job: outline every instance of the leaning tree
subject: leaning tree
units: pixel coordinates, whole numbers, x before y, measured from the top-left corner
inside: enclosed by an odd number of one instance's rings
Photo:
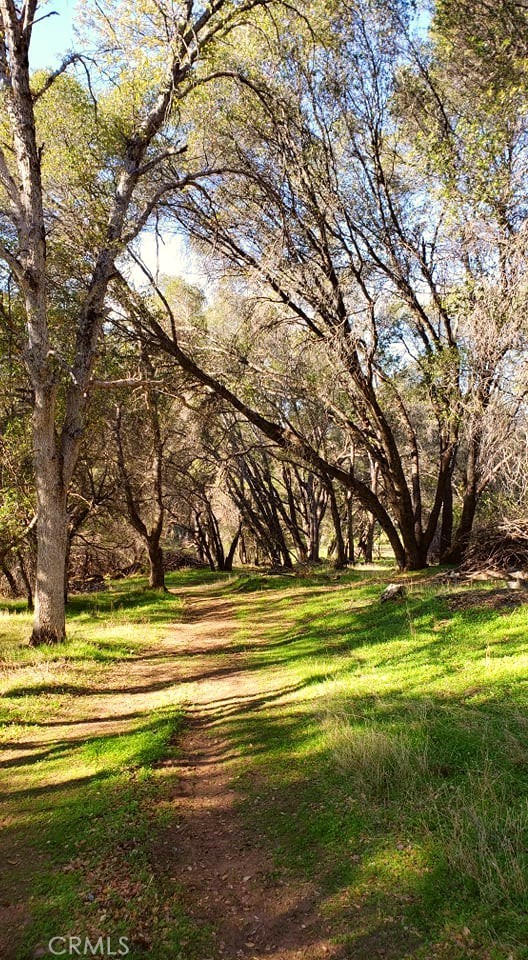
[[[211,178],[199,194],[182,198],[173,211],[187,229],[237,271],[250,295],[273,298],[294,330],[302,331],[306,350],[323,350],[330,375],[324,388],[327,408],[358,451],[373,464],[379,480],[376,491],[358,473],[346,476],[340,461],[322,464],[305,434],[283,416],[270,425],[265,404],[252,411],[269,437],[297,447],[310,462],[346,484],[384,530],[402,567],[421,568],[439,542],[444,558],[458,561],[470,535],[478,500],[491,474],[483,458],[498,423],[516,417],[506,395],[512,367],[526,339],[521,320],[526,300],[525,237],[526,181],[525,170],[526,112],[477,94],[469,76],[456,86],[454,54],[433,36],[425,43],[414,31],[407,3],[365,2],[357,4],[328,4],[328,20],[306,38],[294,38],[287,32],[266,39],[266,55],[252,67],[234,57],[227,74],[243,85],[244,95],[223,95],[219,122],[212,114],[204,117],[204,129],[231,173],[221,179]],[[251,350],[240,356],[241,371],[250,369],[251,352],[265,333],[255,328]],[[473,102],[486,137],[480,137],[470,110]],[[455,511],[454,496],[459,494],[462,506]]]

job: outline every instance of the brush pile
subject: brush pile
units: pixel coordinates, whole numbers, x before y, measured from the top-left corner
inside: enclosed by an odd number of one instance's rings
[[[186,568],[199,569],[204,569],[210,566],[206,563],[198,559],[195,552],[189,549],[183,549],[164,550],[164,567],[166,572],[175,571]]]
[[[466,552],[461,569],[464,573],[476,572],[485,569],[508,572],[519,571],[528,571],[528,517],[518,519],[507,519],[495,525],[488,526],[475,530],[470,544]]]

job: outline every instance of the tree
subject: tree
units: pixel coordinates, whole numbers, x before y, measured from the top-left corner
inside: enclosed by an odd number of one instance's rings
[[[517,313],[525,291],[522,256],[504,255],[508,226],[500,221],[508,191],[522,216],[526,181],[502,159],[518,140],[519,124],[508,141],[509,125],[494,123],[495,137],[485,150],[468,131],[466,111],[453,135],[452,119],[462,100],[452,101],[449,90],[436,83],[431,51],[420,49],[405,18],[405,6],[366,2],[356,5],[336,5],[321,43],[268,40],[264,68],[238,64],[246,94],[235,101],[227,99],[215,132],[215,146],[234,173],[209,182],[199,195],[181,199],[178,214],[185,227],[244,276],[249,295],[274,297],[293,329],[303,330],[306,350],[324,349],[330,374],[324,399],[333,418],[378,475],[377,490],[358,474],[346,476],[338,464],[319,457],[335,477],[339,476],[385,531],[401,567],[424,567],[439,530],[445,558],[458,560],[469,537],[485,478],[481,454],[485,424],[505,389],[508,364],[522,341]],[[315,464],[313,447],[304,433],[283,416],[273,429]],[[425,129],[418,154],[412,137],[403,94],[413,86]],[[445,162],[446,176],[456,189],[442,190],[441,172],[431,164],[433,138],[455,159]],[[454,530],[453,492],[460,473],[463,499],[458,525]],[[472,189],[493,171],[479,207],[475,190],[466,188],[473,169]],[[267,415],[261,429],[274,436]],[[206,117],[208,139],[216,120]],[[478,233],[488,215],[488,230]]]
[[[165,450],[168,432],[166,422],[170,415],[170,407],[161,394],[154,358],[150,356],[145,344],[139,338],[137,346],[136,374],[139,385],[125,400],[118,400],[114,425],[117,470],[120,486],[124,494],[125,512],[129,522],[142,539],[148,554],[150,572],[149,585],[152,589],[165,590],[165,579],[163,553],[161,544],[165,515]]]
[[[32,609],[33,597],[31,578],[34,563],[35,506],[31,457],[30,418],[31,399],[23,362],[18,347],[18,336],[21,323],[20,306],[9,290],[0,306],[4,322],[0,328],[0,572],[7,582],[11,593],[16,595],[23,590],[26,594],[29,608]]]
[[[289,461],[280,450],[264,443],[256,430],[248,425],[226,417],[231,423],[227,429],[223,455],[229,457],[225,470],[226,486],[259,547],[262,556],[267,556],[275,566],[292,567],[292,553],[299,562],[318,563],[320,558],[322,526],[328,504],[329,482],[301,462]],[[320,446],[325,427],[323,422],[312,437],[315,448]]]
[[[95,87],[66,82],[65,69],[84,58],[79,54],[70,55],[53,75],[31,79],[28,53],[38,16],[39,0],[0,0],[0,79],[2,90],[4,144],[0,154],[0,183],[2,190],[2,238],[0,256],[19,288],[27,321],[25,356],[33,394],[33,452],[38,514],[38,545],[35,614],[32,643],[54,643],[65,638],[64,576],[67,545],[67,495],[79,452],[94,367],[103,329],[108,290],[118,259],[167,197],[199,178],[199,171],[182,170],[184,146],[179,140],[177,103],[186,95],[194,69],[207,52],[241,22],[245,14],[270,0],[216,0],[212,3],[172,3],[112,4],[111,58],[114,86],[90,107]],[[87,164],[80,170],[66,165],[50,170],[42,134],[47,104],[59,89],[71,94],[65,120],[76,117],[76,129],[68,129],[60,113],[55,115],[58,140],[68,140],[68,158],[75,152],[75,138],[84,136],[84,120],[88,115],[95,138],[86,152]],[[58,298],[55,282],[63,271],[69,292],[73,286],[75,295],[70,298],[69,336],[55,334],[54,309]],[[93,20],[103,34],[111,20],[103,14]],[[148,44],[149,60],[145,60],[138,35]]]
[[[527,7],[516,0],[502,0],[494,5],[482,0],[469,4],[440,0],[435,7],[429,43],[422,49],[413,48],[413,65],[401,75],[397,94],[398,112],[433,194],[443,209],[445,246],[452,259],[445,300],[457,332],[463,416],[459,437],[459,464],[462,460],[461,505],[459,523],[452,543],[444,543],[443,558],[458,563],[468,545],[479,499],[504,460],[503,450],[509,434],[515,427],[522,395],[515,390],[522,373],[527,331],[523,318],[528,294],[526,267],[526,152],[528,93],[525,59]]]

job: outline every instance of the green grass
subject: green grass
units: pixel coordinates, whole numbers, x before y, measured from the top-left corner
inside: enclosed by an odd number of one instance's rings
[[[150,637],[155,641],[166,626],[168,610],[172,613],[182,605],[174,595],[147,590],[145,578],[135,577],[124,581],[116,581],[110,584],[107,590],[89,595],[73,595],[68,604],[68,643],[55,648],[46,645],[31,649],[26,642],[31,630],[31,617],[24,602],[0,599],[0,661],[4,667],[19,664],[33,664],[56,660],[59,656],[61,661],[92,660],[109,661],[120,659],[129,653],[134,646],[139,650],[145,642],[135,629],[139,624],[148,624]]]
[[[354,956],[374,956],[380,944],[388,956],[422,958],[527,958],[528,950],[528,607],[508,612],[474,608],[452,612],[444,598],[445,589],[415,575],[408,578],[409,594],[404,602],[380,606],[381,579],[370,571],[355,571],[334,585],[305,587],[301,581],[280,584],[283,590],[233,594],[242,623],[237,643],[249,666],[273,681],[276,693],[257,709],[230,718],[226,725],[245,756],[239,774],[247,822],[273,846],[278,864],[323,885],[328,912]]]
[[[206,933],[194,930],[183,911],[177,882],[158,874],[150,852],[162,842],[163,824],[156,811],[167,786],[155,765],[171,754],[171,742],[181,724],[181,713],[175,708],[140,722],[127,733],[96,738],[78,747],[60,746],[45,760],[47,784],[55,772],[59,779],[56,789],[27,785],[17,798],[18,831],[31,834],[41,866],[33,875],[31,921],[18,956],[32,958],[36,947],[44,948],[52,936],[81,935],[95,941],[99,936],[128,937],[131,957],[179,958],[188,959],[187,941],[207,943]],[[62,779],[66,765],[70,775],[69,780]]]
[[[190,960],[203,955],[210,940],[207,930],[198,930],[186,916],[177,880],[157,869],[155,851],[162,849],[165,824],[162,812],[176,771],[161,762],[176,754],[175,740],[183,719],[179,689],[163,691],[164,705],[151,707],[146,699],[139,712],[125,700],[127,689],[121,676],[117,684],[112,672],[122,663],[139,662],[182,616],[184,606],[175,595],[149,592],[142,578],[112,584],[107,592],[70,600],[68,615],[68,643],[59,647],[29,648],[29,618],[16,603],[2,603],[5,612],[0,620],[0,677],[3,695],[0,716],[0,738],[5,745],[27,744],[17,757],[0,763],[0,798],[3,827],[0,854],[3,860],[5,892],[29,906],[25,932],[12,931],[20,960],[29,960],[40,950],[48,956],[47,943],[52,936],[88,936],[94,943],[99,936],[111,936],[115,950],[119,936],[128,937],[131,960],[148,956],[156,960]],[[101,716],[101,695],[123,701],[122,714]],[[47,737],[50,727],[58,733]]]
[[[403,960],[528,960],[528,606],[505,611],[476,606],[451,610],[445,589],[423,574],[408,575],[405,601],[380,606],[379,595],[391,571],[368,569],[337,575],[325,567],[297,575],[273,576],[252,571],[221,575],[194,570],[169,575],[171,587],[200,587],[203,597],[222,595],[234,605],[241,628],[230,644],[251,671],[263,695],[223,719],[223,727],[241,756],[236,772],[243,815],[257,842],[273,852],[279,872],[316,882],[329,923],[355,960],[380,957]],[[20,949],[19,960],[29,960],[50,935],[130,936],[132,960],[200,960],[213,955],[209,931],[195,928],[186,915],[177,879],[157,869],[157,856],[174,816],[170,801],[174,772],[160,761],[173,755],[182,716],[181,689],[165,690],[154,708],[132,713],[119,729],[71,738],[42,736],[57,715],[73,724],[86,720],[98,691],[127,695],[108,680],[122,662],[132,668],[185,612],[176,596],[148,593],[141,578],[113,585],[108,592],[72,601],[69,618],[70,643],[61,648],[32,650],[26,644],[30,620],[15,604],[1,604],[9,611],[0,617],[1,682],[4,694],[0,717],[6,741],[31,734],[35,742],[20,764],[3,768],[4,855],[20,896],[31,904],[31,920]],[[488,592],[488,584],[472,585],[471,590]]]
[[[16,735],[16,726],[38,723],[54,712],[74,703],[76,697],[89,692],[108,667],[119,661],[136,659],[150,645],[155,644],[167,630],[167,625],[181,617],[182,607],[180,600],[171,593],[163,594],[146,589],[146,581],[140,577],[110,584],[108,591],[86,596],[72,596],[68,606],[68,643],[57,646],[29,647],[27,640],[31,631],[31,616],[19,601],[0,600],[0,742]]]

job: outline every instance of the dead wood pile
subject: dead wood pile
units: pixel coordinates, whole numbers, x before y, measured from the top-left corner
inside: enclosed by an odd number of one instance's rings
[[[528,518],[514,520],[510,519],[475,530],[470,544],[465,555],[461,570],[467,573],[480,570],[484,568],[511,573],[515,571],[528,571]]]

